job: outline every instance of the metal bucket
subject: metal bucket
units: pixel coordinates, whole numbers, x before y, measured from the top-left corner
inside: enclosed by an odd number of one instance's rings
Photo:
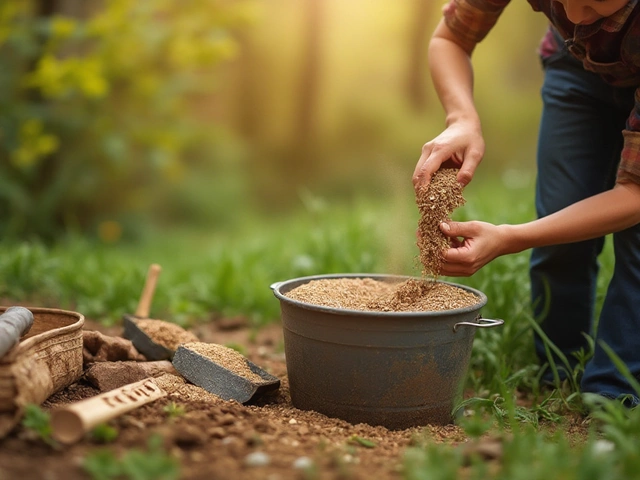
[[[448,283],[478,296],[477,306],[436,312],[373,312],[331,308],[296,301],[285,296],[288,291],[313,280],[347,278],[369,278],[381,281],[400,282],[414,277],[367,274],[335,274],[304,277],[272,284],[271,288],[280,302],[287,370],[292,403],[296,408],[315,411],[350,422],[384,426],[390,429],[400,429],[429,424],[447,424],[452,422],[452,410],[460,399],[470,357],[476,328],[502,325],[503,320],[482,319],[479,312],[488,300],[482,292],[465,286]]]

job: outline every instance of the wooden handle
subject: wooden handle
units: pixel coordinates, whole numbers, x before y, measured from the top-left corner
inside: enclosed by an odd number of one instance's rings
[[[143,318],[148,318],[149,316],[151,302],[154,294],[158,277],[161,271],[160,265],[156,264],[152,264],[149,268],[146,280],[135,314],[136,317]]]
[[[107,421],[150,402],[166,396],[166,392],[158,386],[152,378],[148,378],[88,399],[63,406],[52,411],[51,416],[52,437],[61,443],[70,444],[79,440],[89,431],[99,424]]]

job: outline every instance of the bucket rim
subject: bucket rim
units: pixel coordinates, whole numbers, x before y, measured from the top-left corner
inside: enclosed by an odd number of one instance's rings
[[[482,292],[474,288],[449,281],[435,280],[435,282],[460,288],[474,294],[479,298],[479,302],[474,305],[454,309],[435,311],[418,311],[386,312],[337,308],[303,302],[285,296],[281,290],[285,287],[290,286],[289,291],[299,286],[310,282],[314,280],[346,278],[367,278],[377,280],[393,280],[400,281],[412,279],[417,280],[425,280],[420,277],[405,275],[370,273],[334,273],[332,274],[322,274],[299,277],[271,284],[270,287],[276,297],[282,302],[290,304],[299,308],[321,312],[345,315],[356,315],[360,316],[364,314],[374,317],[415,318],[451,316],[478,311],[487,304],[487,296]]]

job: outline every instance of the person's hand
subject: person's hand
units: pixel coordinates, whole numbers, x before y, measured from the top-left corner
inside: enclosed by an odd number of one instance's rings
[[[476,272],[485,265],[503,253],[504,241],[500,228],[489,223],[477,221],[461,222],[450,222],[440,224],[440,230],[449,237],[452,247],[445,252],[443,265],[440,274],[446,276],[470,276]]]
[[[427,186],[435,172],[443,166],[449,166],[459,168],[457,179],[461,184],[466,186],[471,180],[478,165],[481,161],[485,151],[485,143],[479,125],[473,122],[458,122],[452,124],[444,131],[434,139],[424,145],[413,175],[413,184],[416,189],[421,186]]]

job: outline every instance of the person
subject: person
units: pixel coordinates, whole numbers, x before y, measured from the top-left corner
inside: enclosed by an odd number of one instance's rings
[[[584,334],[593,335],[598,260],[606,235],[612,234],[615,264],[598,321],[594,354],[586,364],[580,383],[581,391],[624,400],[625,404],[638,405],[638,396],[599,342],[604,342],[622,359],[635,377],[640,378],[640,91],[640,0],[527,0],[535,12],[542,12],[549,19],[549,28],[541,42],[539,51],[545,78],[541,90],[543,105],[539,130],[535,203],[538,218],[528,223],[496,225],[480,221],[441,223],[440,230],[452,240],[452,247],[446,251],[442,274],[446,276],[469,276],[497,257],[531,249],[530,272],[532,309],[547,336],[575,366],[575,352],[589,347]],[[451,163],[460,169],[456,179],[464,185],[469,183],[482,159],[485,149],[480,119],[474,104],[472,54],[474,48],[489,32],[510,0],[450,0],[429,44],[429,66],[434,86],[447,117],[444,131],[424,145],[413,175],[414,187],[425,186],[440,167]],[[546,358],[543,340],[535,336],[536,351],[543,364]],[[544,379],[549,380],[551,372],[547,369]]]

